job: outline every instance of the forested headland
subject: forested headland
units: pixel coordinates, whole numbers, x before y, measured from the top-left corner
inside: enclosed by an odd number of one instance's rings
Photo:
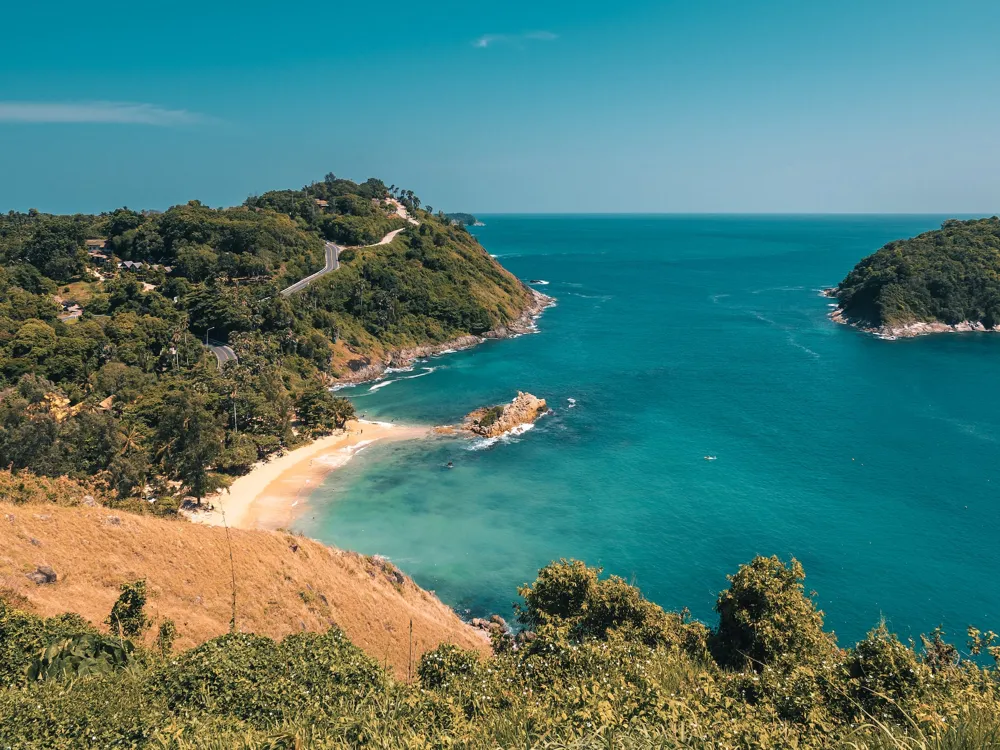
[[[437,344],[509,325],[530,305],[531,292],[491,257],[464,228],[422,206],[418,196],[372,178],[360,184],[332,175],[300,189],[267,192],[233,208],[211,208],[195,200],[162,212],[123,208],[97,215],[53,215],[35,211],[0,215],[0,468],[50,477],[68,476],[102,484],[118,502],[172,513],[185,496],[199,498],[267,456],[342,425],[354,412],[349,400],[332,396],[328,385],[402,348]],[[325,266],[324,242],[340,244],[339,268],[287,297],[278,291]],[[220,366],[207,344],[229,346],[237,357]],[[367,247],[397,228],[402,231],[391,243]],[[401,204],[420,225],[409,224],[398,212]]]
[[[909,330],[919,333],[941,330],[996,329],[1000,323],[1000,218],[994,217],[967,221],[953,220],[945,221],[941,228],[910,239],[891,242],[861,261],[831,293],[840,303],[839,312],[843,319],[860,327],[894,335],[906,335]]]
[[[444,215],[452,221],[467,226],[475,226],[480,224],[480,223],[476,216],[468,213],[448,213]]]

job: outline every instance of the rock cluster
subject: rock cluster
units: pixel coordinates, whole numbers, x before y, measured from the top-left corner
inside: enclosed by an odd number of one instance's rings
[[[546,401],[529,393],[519,392],[510,404],[480,408],[468,414],[465,420],[464,428],[473,433],[485,437],[497,437],[520,425],[533,423],[542,415],[548,412]]]
[[[55,571],[50,566],[38,566],[35,571],[26,574],[26,577],[38,585],[54,583],[57,581],[58,577]]]

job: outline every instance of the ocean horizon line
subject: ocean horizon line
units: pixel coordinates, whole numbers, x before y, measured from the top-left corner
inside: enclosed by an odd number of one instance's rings
[[[530,211],[518,212],[496,211],[468,211],[477,218],[496,217],[521,217],[544,218],[558,217],[627,218],[645,217],[706,218],[732,217],[737,218],[787,218],[870,217],[874,218],[887,217],[940,217],[985,218],[1000,215],[1000,210],[992,212],[954,212],[944,211],[922,212],[558,212]]]

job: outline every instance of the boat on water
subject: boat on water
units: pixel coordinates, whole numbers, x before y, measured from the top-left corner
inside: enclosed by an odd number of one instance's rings
[[[707,455],[703,458],[707,461],[712,461],[717,460],[717,456],[711,456]]]

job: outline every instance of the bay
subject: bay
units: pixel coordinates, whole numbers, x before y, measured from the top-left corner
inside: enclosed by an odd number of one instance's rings
[[[340,547],[385,555],[463,614],[510,613],[517,587],[553,558],[576,557],[636,583],[648,597],[669,609],[688,607],[697,618],[714,625],[713,602],[732,571],[756,554],[796,556],[841,642],[857,640],[883,616],[904,636],[943,626],[960,642],[967,624],[996,628],[1000,597],[998,574],[1000,403],[993,392],[1000,337],[987,334],[940,335],[905,341],[882,341],[828,320],[829,303],[818,291],[838,283],[856,262],[886,242],[936,228],[946,216],[530,216],[482,216],[485,226],[474,230],[487,250],[519,277],[550,282],[535,287],[558,299],[539,321],[539,333],[430,359],[380,382],[343,390],[367,417],[430,425],[456,422],[474,407],[509,400],[521,389],[547,399],[554,412],[521,436],[488,446],[456,438],[370,446],[318,488],[298,526],[304,533]]]

